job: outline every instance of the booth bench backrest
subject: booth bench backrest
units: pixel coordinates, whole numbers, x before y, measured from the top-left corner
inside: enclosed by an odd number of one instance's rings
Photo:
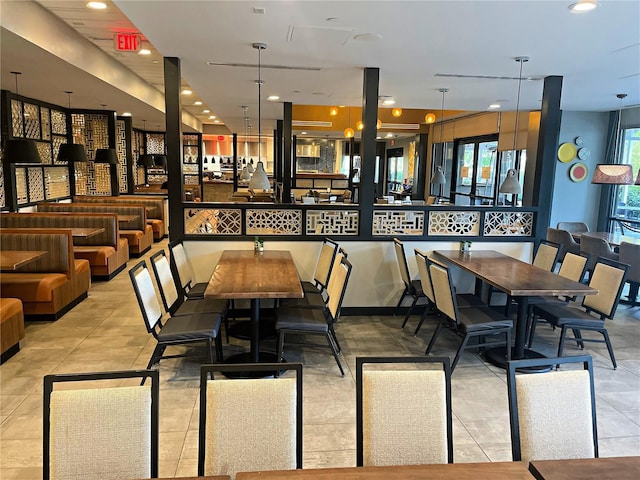
[[[0,228],[103,228],[104,232],[85,238],[73,238],[73,244],[79,246],[110,246],[117,249],[119,237],[117,214],[113,213],[104,213],[42,212],[34,213],[8,213],[0,215]]]
[[[28,233],[19,229],[1,229],[0,234],[0,242],[3,250],[34,251],[47,251],[46,255],[19,268],[15,273],[65,273],[70,279],[75,271],[72,234],[70,230],[61,229],[57,230],[49,229],[30,229]]]
[[[157,219],[165,221],[164,214],[164,203],[162,199],[137,198],[127,197],[97,196],[73,196],[73,203],[98,203],[102,204],[106,203],[134,205],[142,205],[146,207],[147,219]]]
[[[136,216],[135,220],[125,223],[120,223],[119,228],[126,230],[139,230],[144,232],[146,229],[146,210],[144,206],[139,205],[106,204],[78,203],[38,203],[37,208],[38,212],[68,212],[111,213],[122,215],[129,215]]]

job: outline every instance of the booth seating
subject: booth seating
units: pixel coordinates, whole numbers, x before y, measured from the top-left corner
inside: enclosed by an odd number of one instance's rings
[[[298,202],[303,202],[303,197],[313,197],[317,200],[313,203],[318,203],[322,201],[330,201],[331,197],[335,197],[335,202],[342,203],[351,201],[352,195],[351,190],[345,189],[333,189],[328,193],[324,190],[315,190],[295,188],[290,190],[297,203]]]
[[[166,237],[168,232],[167,227],[168,223],[165,217],[164,199],[159,197],[155,197],[140,195],[129,195],[125,196],[73,196],[73,203],[110,203],[127,204],[144,205],[146,209],[147,220],[147,224],[152,227],[154,241],[159,241]]]
[[[15,272],[3,273],[0,277],[0,289],[4,297],[17,298],[22,301],[25,318],[29,320],[56,320],[87,297],[91,282],[89,262],[84,259],[74,259],[71,229],[1,229],[0,234],[0,243],[3,249],[10,250],[47,251],[47,254],[19,268]]]
[[[139,257],[149,250],[153,242],[153,236],[152,227],[146,224],[146,210],[144,206],[140,205],[107,204],[81,203],[44,203],[37,204],[37,208],[38,212],[50,212],[115,213],[119,215],[133,216],[133,220],[126,222],[119,222],[120,231],[119,236],[127,239],[129,244],[129,254],[135,257]]]
[[[0,215],[0,227],[5,228],[103,228],[104,232],[85,238],[73,237],[73,249],[75,259],[87,259],[90,265],[92,278],[96,280],[109,280],[125,268],[129,257],[129,246],[126,238],[120,238],[117,216],[115,213],[79,213],[63,212],[53,213],[40,212],[36,213],[9,213]]]
[[[14,298],[0,298],[0,364],[3,363],[20,350],[19,342],[25,337],[24,314],[21,300]]]

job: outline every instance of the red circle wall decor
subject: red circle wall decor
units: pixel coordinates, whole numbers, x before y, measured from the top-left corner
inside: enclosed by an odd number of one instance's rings
[[[570,179],[574,182],[581,182],[587,178],[588,174],[588,168],[583,162],[577,162],[570,167],[569,173]]]

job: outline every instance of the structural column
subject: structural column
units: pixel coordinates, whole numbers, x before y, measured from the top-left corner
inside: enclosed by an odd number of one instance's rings
[[[181,103],[180,99],[181,77],[180,59],[176,57],[164,57],[165,106],[166,130],[165,138],[168,162],[167,171],[169,213],[169,223],[170,227],[169,234],[170,241],[181,240],[184,236],[184,219],[182,207],[183,188],[181,178],[182,141],[181,120]]]
[[[362,106],[364,128],[362,132],[361,147],[361,167],[359,200],[360,206],[360,235],[371,235],[374,198],[374,180],[375,176],[377,121],[379,82],[379,68],[365,68],[363,79],[363,108]]]
[[[283,186],[282,199],[283,203],[291,203],[292,165],[292,102],[284,102],[284,109],[283,134],[283,165],[282,178]]]

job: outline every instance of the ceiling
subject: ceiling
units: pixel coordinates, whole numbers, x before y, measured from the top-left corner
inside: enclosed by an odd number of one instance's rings
[[[519,109],[540,109],[544,76],[563,75],[562,110],[607,111],[640,104],[640,3],[636,1],[601,0],[596,10],[578,15],[567,10],[571,0],[469,1],[170,1],[114,0],[105,11],[90,11],[81,0],[39,0],[39,4],[61,20],[144,81],[153,90],[163,92],[162,56],[180,57],[183,81],[195,94],[182,97],[183,109],[204,123],[212,123],[212,113],[235,133],[244,131],[243,106],[247,106],[255,133],[258,122],[258,51],[251,46],[255,41],[268,44],[261,53],[262,103],[262,132],[270,132],[282,115],[282,101],[300,105],[333,105],[362,106],[363,67],[380,67],[380,96],[393,98],[402,109],[440,110],[442,98],[439,88],[448,88],[446,110],[486,110],[491,103],[499,103],[502,110],[516,110],[519,69],[515,56],[530,56],[530,61],[524,64]],[[20,70],[19,94],[66,106],[68,98],[64,91],[72,89],[71,103],[74,108],[102,108],[132,112],[135,126],[164,130],[163,108],[145,101],[64,60],[11,31],[10,20],[1,14],[1,87],[15,91],[15,78],[8,72]],[[140,32],[151,56],[114,52],[112,34],[124,31]],[[279,95],[278,102],[266,101],[268,95]],[[619,92],[629,95],[622,101],[615,97]],[[203,106],[193,106],[195,99],[203,102]]]

